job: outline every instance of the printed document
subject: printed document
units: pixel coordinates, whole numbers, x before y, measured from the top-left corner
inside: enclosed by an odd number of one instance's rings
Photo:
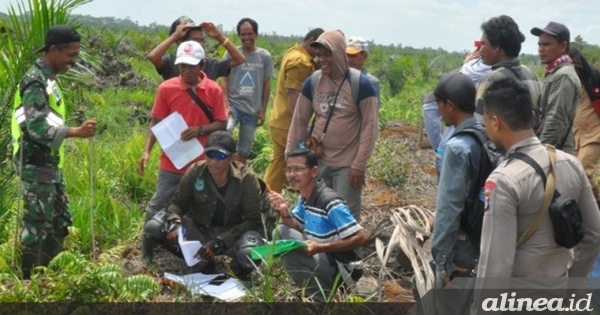
[[[181,133],[189,127],[179,112],[174,112],[151,128],[151,129],[162,149],[177,169],[181,169],[199,156],[204,153],[204,148],[198,139],[196,138],[186,141],[181,140]]]

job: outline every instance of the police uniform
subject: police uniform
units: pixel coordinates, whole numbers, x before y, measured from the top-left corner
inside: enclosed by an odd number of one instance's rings
[[[24,199],[23,231],[21,239],[26,251],[38,252],[37,257],[42,260],[33,263],[44,265],[62,249],[62,241],[68,233],[67,227],[72,223],[65,191],[65,186],[61,170],[64,158],[63,140],[67,137],[68,127],[64,126],[65,106],[56,75],[40,58],[27,72],[20,83],[14,99],[11,129],[13,141],[13,161],[21,180]]]
[[[518,159],[509,159],[503,162],[489,177],[485,185],[486,210],[484,217],[481,242],[481,253],[478,268],[478,277],[504,278],[511,277],[585,277],[599,251],[600,231],[600,214],[589,183],[580,163],[572,155],[556,150],[556,188],[561,194],[574,198],[580,207],[583,220],[584,238],[574,249],[575,257],[569,270],[571,256],[568,249],[560,246],[554,240],[554,232],[550,218],[547,214],[539,227],[529,240],[517,248],[518,239],[534,221],[545,197],[545,192],[540,175],[528,164]],[[540,165],[546,174],[550,173],[550,162],[547,150],[536,137],[531,137],[516,143],[508,153],[522,152],[528,155]]]

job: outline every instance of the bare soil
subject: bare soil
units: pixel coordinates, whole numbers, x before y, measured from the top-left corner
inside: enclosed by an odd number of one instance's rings
[[[426,146],[426,139],[420,142],[418,128],[401,122],[395,122],[380,132],[379,136],[397,141],[406,148],[404,159],[409,165],[407,183],[402,189],[391,187],[380,181],[372,178],[368,178],[363,194],[362,224],[368,233],[374,230],[380,222],[389,218],[391,209],[407,205],[415,205],[429,209],[434,209],[436,189],[435,152],[428,148],[421,148]],[[399,249],[397,254],[385,264],[392,272],[393,277],[380,279],[379,274],[381,264],[375,253],[375,246],[373,242],[361,250],[362,255],[366,257],[364,269],[365,273],[360,282],[358,294],[368,296],[377,292],[381,282],[382,289],[380,301],[391,302],[412,301],[412,269],[409,263]],[[157,248],[152,264],[146,267],[139,262],[140,253],[139,249],[140,243],[131,245],[123,260],[122,265],[128,274],[148,274],[160,279],[164,289],[156,301],[172,301],[175,297],[175,292],[181,292],[180,288],[161,278],[164,272],[179,274],[185,274],[199,271],[186,267],[182,260],[161,249]],[[384,243],[388,242],[393,226],[387,225],[380,229],[378,236]],[[227,272],[227,258],[217,262],[217,270]]]
[[[416,205],[423,208],[435,209],[436,182],[435,153],[429,147],[423,132],[418,127],[402,122],[390,122],[387,127],[380,131],[379,137],[388,139],[396,142],[405,148],[403,159],[409,165],[406,183],[402,188],[394,188],[376,179],[368,177],[363,193],[362,225],[368,233],[378,229],[378,236],[385,244],[389,239],[393,226],[378,228],[380,222],[389,218],[391,209],[409,205]],[[411,284],[412,269],[404,255],[399,252],[385,266],[392,271],[393,278],[379,279],[380,262],[375,256],[375,246],[373,242],[360,251],[365,259],[364,274],[359,285],[359,292],[369,297],[382,286],[382,301],[412,301]],[[128,275],[137,274],[147,274],[161,280],[163,291],[156,301],[173,301],[176,297],[180,299],[181,289],[171,283],[166,282],[160,277],[166,272],[178,274],[185,274],[199,271],[187,267],[182,260],[159,248],[156,249],[152,264],[146,266],[139,262],[141,240],[136,240],[135,244],[131,244],[124,254],[121,264]],[[154,87],[154,83],[133,71],[130,64],[106,54],[102,58],[106,66],[96,74],[97,78],[95,88],[101,90],[111,86],[125,88],[144,86]],[[140,109],[140,104],[132,104],[133,114],[129,119],[143,123],[149,120],[146,112]],[[227,259],[217,261],[217,271],[227,272]]]

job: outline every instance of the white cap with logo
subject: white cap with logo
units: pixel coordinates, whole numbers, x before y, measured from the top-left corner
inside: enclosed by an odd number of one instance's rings
[[[188,41],[181,43],[178,47],[176,56],[175,65],[183,63],[184,64],[194,65],[198,65],[204,58],[204,50],[200,43],[193,41]]]

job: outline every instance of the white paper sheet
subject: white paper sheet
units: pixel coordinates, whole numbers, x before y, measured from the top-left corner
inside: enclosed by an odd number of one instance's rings
[[[197,286],[190,290],[193,293],[212,296],[220,299],[226,301],[230,302],[240,298],[246,295],[246,291],[245,288],[239,280],[233,278],[229,278],[220,285],[214,285],[208,284],[200,286]]]
[[[151,129],[162,149],[177,169],[181,169],[189,163],[198,157],[204,152],[204,148],[198,139],[196,138],[186,141],[181,140],[181,134],[188,126],[182,116],[178,112],[174,112],[152,127]]]
[[[219,285],[212,285],[208,283],[218,277],[224,274],[211,274],[211,275],[200,273],[189,274],[181,276],[165,272],[164,277],[171,280],[186,286],[190,292],[196,294],[212,296],[219,299],[230,302],[240,298],[246,295],[246,289],[239,280],[233,278],[229,278]]]
[[[196,240],[188,241],[183,239],[183,234],[182,227],[179,227],[178,236],[178,242],[182,252],[185,261],[188,266],[193,266],[200,262],[201,260],[194,257],[195,255],[202,246],[201,242]]]
[[[164,277],[168,279],[184,285],[190,288],[198,286],[207,285],[211,281],[216,278],[224,274],[207,274],[199,273],[189,274],[181,276],[165,272]]]

